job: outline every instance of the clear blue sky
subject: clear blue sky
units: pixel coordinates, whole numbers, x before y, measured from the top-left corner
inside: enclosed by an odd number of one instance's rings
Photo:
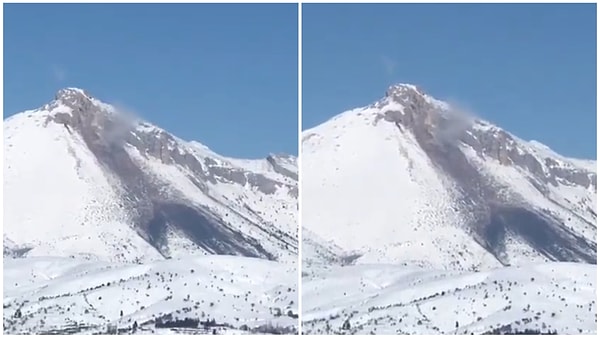
[[[346,4],[342,5],[304,4],[303,9],[303,128],[312,127],[345,110],[370,104],[383,95],[388,85],[398,82],[419,84],[426,92],[440,99],[453,99],[466,104],[478,115],[527,140],[539,140],[564,155],[596,159],[596,4],[571,5],[489,4],[390,4],[380,5]]]
[[[51,100],[58,89],[71,86],[84,88],[94,96],[108,102],[117,102],[131,107],[144,118],[186,140],[197,140],[225,155],[250,158],[263,157],[272,152],[297,153],[297,101],[298,64],[297,4],[88,4],[4,4],[4,116],[38,107]]]

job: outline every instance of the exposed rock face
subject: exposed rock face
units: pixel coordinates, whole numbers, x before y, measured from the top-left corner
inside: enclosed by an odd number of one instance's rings
[[[388,89],[385,96],[404,106],[404,110],[387,110],[384,116],[385,120],[393,122],[410,129],[421,143],[448,143],[455,146],[461,143],[467,144],[479,154],[497,160],[503,165],[515,165],[527,170],[543,181],[556,185],[556,179],[560,178],[577,185],[596,188],[596,173],[585,171],[575,167],[564,167],[551,158],[545,158],[545,162],[541,162],[525,149],[520,148],[514,137],[505,131],[488,125],[447,106],[442,107],[427,100],[425,94],[415,87],[408,85],[397,85]]]
[[[428,97],[417,88],[410,85],[397,85],[389,88],[384,99],[374,105],[381,108],[383,120],[396,124],[400,130],[410,130],[431,160],[443,174],[450,176],[460,188],[463,200],[462,212],[471,215],[472,220],[467,226],[474,231],[478,242],[503,262],[505,235],[509,232],[516,234],[552,260],[596,262],[596,241],[571,231],[557,218],[550,214],[529,208],[519,196],[506,197],[494,182],[482,174],[476,166],[469,161],[463,151],[463,147],[469,147],[480,157],[496,161],[502,165],[517,167],[530,173],[531,184],[547,195],[547,185],[570,185],[596,189],[596,173],[549,158],[539,159],[519,140],[505,131],[466,115]],[[385,108],[390,102],[400,104],[401,108]],[[590,209],[594,220],[597,215]]]
[[[268,155],[267,160],[273,167],[276,172],[283,175],[288,177],[294,180],[298,180],[298,173],[294,172],[280,164],[281,163],[277,160],[280,159],[287,161],[291,161],[295,163],[295,158],[286,155],[280,156],[283,158],[278,158],[278,156],[274,155]]]
[[[220,158],[200,155],[185,143],[167,132],[138,119],[120,112],[113,107],[97,100],[81,89],[63,89],[57,93],[54,101],[42,108],[51,112],[61,105],[69,109],[59,109],[48,116],[46,123],[60,123],[71,132],[80,134],[87,146],[106,170],[117,177],[125,192],[122,202],[126,208],[130,209],[139,232],[142,237],[167,256],[165,248],[167,225],[174,226],[205,251],[217,254],[235,254],[272,259],[276,259],[274,252],[266,249],[259,240],[236,230],[236,224],[231,224],[208,208],[193,204],[175,192],[166,192],[169,187],[139,166],[128,151],[135,148],[144,158],[153,158],[167,165],[173,165],[188,171],[190,180],[211,199],[210,186],[219,182],[244,186],[257,190],[259,194],[270,195],[285,187],[293,198],[297,198],[297,174],[281,166],[276,157],[270,156],[264,161],[272,166],[272,170],[287,179],[274,179],[263,174],[224,164]],[[268,236],[293,253],[297,252],[297,239],[294,233],[284,233],[274,224],[245,219],[256,227],[264,236]]]

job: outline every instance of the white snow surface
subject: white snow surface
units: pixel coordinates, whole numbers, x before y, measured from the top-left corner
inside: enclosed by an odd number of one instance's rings
[[[302,320],[303,333],[310,334],[466,334],[479,334],[509,325],[515,330],[533,329],[544,331],[555,331],[561,334],[596,334],[596,266],[576,263],[547,263],[513,267],[508,267],[479,272],[446,271],[389,265],[314,266],[303,269],[302,302],[303,311]],[[348,319],[351,329],[343,329],[343,324]]]
[[[58,332],[75,328],[81,333],[105,332],[110,324],[122,328],[131,328],[136,321],[142,333],[163,333],[169,330],[156,329],[152,321],[171,312],[174,318],[197,318],[201,321],[212,320],[219,324],[229,324],[224,328],[218,328],[220,333],[241,333],[245,324],[249,330],[265,325],[281,328],[297,329],[297,319],[287,315],[297,313],[297,270],[295,266],[254,258],[212,255],[168,260],[144,264],[129,264],[94,262],[74,258],[54,257],[31,257],[20,259],[4,259],[4,333],[16,334]],[[200,330],[178,332],[196,335]],[[14,317],[18,308],[21,318]]]

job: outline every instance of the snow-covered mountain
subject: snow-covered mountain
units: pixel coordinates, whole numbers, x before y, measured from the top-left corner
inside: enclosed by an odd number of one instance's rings
[[[288,155],[272,155],[262,160],[241,160],[218,155],[200,143],[184,141],[156,126],[131,116],[77,88],[68,88],[59,91],[51,102],[37,109],[16,114],[4,120],[4,256],[71,256],[111,262],[146,262],[201,253],[236,255],[296,263],[298,250],[297,237],[297,176],[296,158]]]
[[[298,176],[296,157],[274,154],[260,160],[243,160],[221,156],[200,143],[184,141],[162,129],[92,97],[82,89],[68,88],[59,91],[53,101],[37,109],[19,113],[4,120],[4,203],[3,236],[4,268],[4,333],[115,333],[173,333],[192,334],[215,333],[276,333],[297,331],[297,214]]]
[[[480,270],[504,266],[553,261],[596,262],[596,161],[567,158],[557,154],[542,144],[523,140],[488,122],[467,114],[424,93],[414,85],[400,84],[389,88],[383,98],[368,106],[345,112],[314,128],[304,131],[302,137],[302,226],[306,230],[303,254],[305,262],[354,260],[358,263],[395,263],[446,270]]]
[[[390,87],[383,98],[368,106],[345,112],[314,128],[304,131],[302,137],[302,300],[302,332],[309,334],[490,334],[525,333],[596,334],[596,162],[569,158],[559,155],[540,143],[525,141],[490,123],[465,113],[424,93],[414,85],[401,84]]]

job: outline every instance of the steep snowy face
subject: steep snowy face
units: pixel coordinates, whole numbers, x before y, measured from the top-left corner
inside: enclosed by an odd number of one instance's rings
[[[548,260],[596,262],[596,175],[595,162],[564,158],[536,142],[526,142],[497,127],[431,97],[413,85],[401,84],[390,87],[383,98],[369,106],[349,111],[303,133],[303,221],[305,226],[325,239],[332,240],[344,249],[361,251],[363,262],[389,261],[447,268],[470,269]]]
[[[198,142],[186,142],[155,126],[94,98],[81,89],[67,88],[59,91],[53,101],[38,109],[17,114],[5,120],[5,208],[4,229],[5,237],[22,251],[26,247],[28,255],[83,255],[126,261],[163,258],[200,252],[208,254],[229,254],[292,261],[297,253],[297,171],[294,157],[273,155],[261,160],[242,160],[220,156]]]

